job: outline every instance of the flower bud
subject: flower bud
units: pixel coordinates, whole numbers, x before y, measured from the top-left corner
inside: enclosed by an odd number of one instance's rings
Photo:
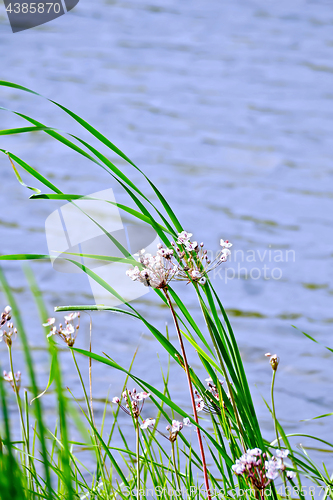
[[[279,358],[276,354],[275,354],[270,357],[270,363],[273,370],[274,371],[276,371],[277,370],[280,359]]]

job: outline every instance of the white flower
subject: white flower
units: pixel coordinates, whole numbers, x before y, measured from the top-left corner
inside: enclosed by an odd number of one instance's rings
[[[74,333],[75,329],[72,324],[68,324],[66,327],[61,329],[61,333],[62,333],[66,336],[70,335]]]
[[[244,453],[240,458],[239,460],[238,458],[239,462],[246,464],[245,465],[248,463],[248,456],[250,456],[246,453]]]
[[[78,333],[79,328],[79,324],[75,327],[68,321],[73,321],[76,317],[80,317],[80,313],[72,313],[65,317],[66,325],[64,326],[61,324],[57,327],[53,324],[55,323],[55,318],[49,318],[46,323],[42,324],[45,327],[54,325],[47,336],[50,337],[56,335],[60,337],[69,347],[73,347],[75,343],[76,337]]]
[[[231,251],[228,249],[224,248],[222,251],[222,254],[228,257],[229,256],[231,255]]]
[[[11,317],[11,308],[10,306],[6,306],[3,312],[1,313],[0,318],[0,328],[4,326],[5,324],[5,323],[10,321]],[[10,328],[10,324],[8,323],[6,327]],[[3,335],[7,334],[6,333],[2,334]]]
[[[230,251],[227,247],[232,245],[228,242],[224,242],[225,244],[212,261],[209,259],[207,250],[203,250],[204,242],[199,245],[197,241],[190,241],[191,233],[184,231],[179,233],[177,243],[182,245],[189,253],[187,254],[184,249],[176,246],[176,243],[172,242],[175,250],[168,248],[164,248],[160,242],[157,246],[157,254],[153,255],[146,253],[142,250],[136,254],[141,265],[133,268],[126,271],[127,276],[134,281],[137,281],[148,287],[161,289],[165,289],[171,280],[194,282],[205,285],[207,278],[207,274],[212,271],[229,257]],[[175,256],[176,251],[178,255]]]
[[[192,235],[192,233],[189,233],[185,231],[182,231],[182,232],[178,234],[178,238],[177,243],[182,244],[186,243],[191,237]]]
[[[119,404],[120,408],[128,415],[134,416],[134,418],[138,419],[142,411],[145,401],[150,395],[150,394],[144,391],[139,393],[138,394],[136,388],[132,388],[134,389],[131,391],[127,389],[123,391],[122,396],[125,400],[124,406],[120,404],[120,399],[116,397],[111,401],[114,403]],[[141,404],[138,402],[142,402]]]
[[[1,329],[0,332],[0,342],[4,341],[8,347],[12,345],[13,340],[16,338],[17,334],[17,330],[12,323],[8,321],[6,325],[4,325],[4,321],[2,321],[2,327],[7,329],[3,331]]]
[[[201,272],[195,269],[190,273],[193,279],[196,280],[201,278],[202,274]]]
[[[223,249],[220,254],[220,256],[219,261],[222,262],[226,262],[227,260],[229,255],[231,255],[231,252],[227,249]]]
[[[140,275],[140,271],[137,265],[133,269],[129,269],[126,271],[126,275],[132,279],[134,281],[138,280]]]
[[[8,374],[4,369],[3,373],[3,377],[5,381],[12,382],[13,380],[12,372],[8,372]]]
[[[162,248],[157,251],[157,253],[158,255],[164,258],[169,259],[173,256],[173,249],[168,249]]]
[[[272,457],[272,459],[268,461],[265,462],[265,466],[267,470],[284,470],[285,468],[285,466],[280,458]]]
[[[275,462],[276,466],[275,464],[276,469],[282,470],[286,468],[285,467],[281,458],[275,458],[274,462]]]
[[[140,425],[141,429],[146,429],[150,427],[154,427],[156,420],[152,418],[147,418],[149,419],[144,420],[142,424]]]
[[[57,334],[57,329],[55,325],[51,330],[49,334],[48,333],[47,337],[50,337]]]
[[[247,452],[248,455],[256,456],[260,456],[262,452],[259,448],[256,448],[252,449],[248,449]]]
[[[235,474],[239,475],[243,473],[245,471],[246,467],[244,463],[237,459],[235,464],[231,467]]]
[[[186,426],[191,427],[190,419],[187,417],[183,419],[183,423],[185,427]]]
[[[225,240],[221,239],[220,239],[220,246],[223,248],[229,248],[232,246],[232,242],[231,244],[228,240],[223,241]]]
[[[4,380],[10,383],[14,391],[15,391],[15,387],[14,383],[13,376],[12,372],[7,373],[6,371],[3,371],[3,376]],[[19,391],[21,384],[21,372],[16,372],[15,374],[14,372],[15,381],[18,392]]]
[[[194,251],[198,246],[198,245],[197,241],[191,242],[189,241],[188,241],[184,242],[184,243],[186,250],[190,251]]]
[[[183,427],[183,423],[179,421],[175,420],[173,420],[172,423],[172,427],[171,429],[172,433],[179,433]]]
[[[276,456],[279,458],[284,459],[282,458],[287,458],[288,454],[289,454],[289,450],[276,450]]]
[[[251,465],[254,464],[256,465],[257,461],[257,460],[256,456],[248,453],[246,454],[245,455],[244,460],[246,463]]]
[[[41,326],[47,327],[53,325],[55,322],[55,318],[48,318],[46,323],[42,323],[44,324]]]
[[[132,398],[138,400],[136,401],[141,401],[147,399],[150,395],[151,394],[144,391],[139,393],[138,393],[134,395],[132,395]]]
[[[196,406],[197,411],[202,411],[204,409],[205,405],[204,400],[201,398],[195,400]]]
[[[73,312],[68,315],[64,316],[64,318],[67,322],[71,322],[72,321],[78,317],[80,317],[80,313],[75,313]]]
[[[126,273],[133,281],[138,281],[148,287],[157,288],[165,288],[170,280],[174,277],[178,270],[178,266],[171,262],[173,255],[173,250],[163,248],[159,243],[158,248],[157,255],[153,256],[150,254],[145,254],[144,251],[140,251],[137,255],[140,263],[145,268],[140,270],[138,266],[136,266],[132,269],[127,270]]]
[[[275,468],[271,468],[266,471],[266,476],[268,479],[275,480],[278,476],[279,475]]]
[[[296,477],[296,473],[292,471],[287,471],[287,474],[286,472],[287,478],[290,480],[292,480]]]

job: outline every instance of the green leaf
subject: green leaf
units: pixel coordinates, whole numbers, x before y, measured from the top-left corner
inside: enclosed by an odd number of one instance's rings
[[[127,370],[116,363],[109,358],[106,358],[96,354],[81,349],[75,348],[71,348],[75,351],[85,356],[90,357],[95,360],[110,366],[130,375],[132,379],[138,383],[142,387],[146,388],[150,392],[157,396],[160,399],[168,406],[178,413],[183,417],[189,417],[192,424],[199,428],[214,445],[216,449],[223,457],[226,463],[230,468],[233,462],[220,445],[211,435],[211,434],[202,427],[196,423],[194,419],[191,417],[183,410],[164,394],[157,389],[152,386],[148,383],[128,372]]]
[[[8,153],[8,157],[9,159],[17,179],[22,186],[37,193],[41,193],[41,191],[37,188],[31,187],[24,183],[21,178],[18,171],[15,166],[9,154]],[[1,130],[0,132],[1,134]]]
[[[294,327],[294,328],[299,331],[305,336],[312,341],[325,348],[329,351],[333,353],[333,348],[331,348],[325,345],[318,341],[308,334],[304,332],[299,330],[296,326],[292,325],[290,326]]]
[[[309,421],[317,419],[325,418],[326,417],[333,416],[333,412],[331,413],[321,415],[308,419],[303,419],[300,421]]]
[[[148,224],[153,225],[151,218],[131,208],[121,204],[107,200],[103,200],[100,198],[96,198],[88,196],[83,195],[65,194],[38,194],[30,196],[30,199],[45,199],[66,200],[68,201],[73,200],[77,200],[83,198],[85,200],[89,200],[104,201],[118,207],[119,208],[124,211]],[[161,230],[170,234],[173,234],[173,232],[161,225],[154,222]]]
[[[0,255],[0,261],[9,261],[34,260],[49,260],[50,256],[49,255],[37,254],[13,254],[11,255]]]
[[[12,135],[22,133],[26,133],[40,131],[52,130],[51,128],[43,126],[35,126],[31,127],[26,127],[16,128],[4,130],[0,130],[0,136],[8,135]],[[0,109],[5,109],[1,107],[0,107]]]
[[[31,356],[30,349],[20,313],[15,300],[11,289],[1,268],[0,269],[0,282],[7,297],[9,303],[12,308],[13,317],[15,318],[15,322],[22,342],[29,374],[33,393],[36,398],[38,396],[38,392],[32,357]],[[43,421],[42,410],[38,398],[36,401],[36,409],[37,419],[40,435],[41,450],[43,459],[43,463],[45,472],[46,484],[50,500],[53,498],[48,457],[45,439],[45,429]]]
[[[49,378],[48,383],[44,391],[30,401],[30,405],[37,399],[42,397],[47,391],[52,384],[55,378],[57,371],[57,354],[55,348],[52,356],[51,363]]]
[[[101,142],[118,155],[130,164],[144,176],[154,191],[179,233],[183,228],[166,200],[157,188],[141,170],[118,148],[102,134],[93,127],[87,122],[64,106],[50,99],[46,99],[60,108],[82,126]],[[31,93],[38,96],[46,98],[26,87],[15,84],[14,83],[0,80],[0,85]],[[66,139],[49,128],[49,130],[45,130],[45,132],[71,147],[78,150],[79,148]],[[12,111],[12,112],[38,126],[44,127],[43,124],[23,114]],[[91,150],[95,149],[94,148],[75,136],[71,136],[83,144]],[[151,201],[140,192],[140,193],[151,205],[157,212],[161,215]],[[89,156],[82,149],[80,153]],[[136,190],[138,189],[133,185],[131,186]],[[102,154],[95,150],[95,151],[100,155]],[[129,183],[132,184],[131,182],[128,178]],[[119,173],[122,176],[125,174]],[[114,168],[116,168],[112,163]]]

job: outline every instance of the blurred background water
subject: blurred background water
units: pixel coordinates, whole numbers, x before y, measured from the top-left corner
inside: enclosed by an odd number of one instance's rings
[[[109,0],[81,1],[71,13],[41,27],[12,35],[3,4],[0,9],[1,78],[24,85],[65,105],[93,124],[135,161],[162,191],[185,227],[210,249],[217,249],[220,236],[233,242],[234,257],[228,265],[230,277],[236,271],[235,279],[226,280],[223,273],[214,280],[223,303],[230,314],[265,437],[274,439],[272,422],[262,397],[269,398],[271,370],[264,352],[276,352],[281,358],[276,387],[277,415],[287,432],[313,434],[330,441],[332,437],[331,418],[299,422],[332,411],[332,353],[302,336],[292,325],[306,332],[324,344],[332,346],[332,276],[333,148],[332,144],[333,104],[333,14],[330,1],[233,1],[217,0],[184,2],[149,0],[123,1]],[[64,192],[86,195],[111,186],[120,204],[128,199],[109,175],[42,134],[2,137],[1,144],[37,168]],[[31,193],[18,184],[6,157],[1,157],[0,210],[1,253],[48,253],[44,227],[46,217],[61,204],[57,202],[27,199]],[[166,366],[167,358],[158,344],[140,324],[126,317],[100,313],[93,315],[93,351],[107,353],[127,367],[138,345],[139,350],[132,372],[161,387],[160,364]],[[93,303],[91,291],[86,276],[56,273],[49,263],[34,263],[32,267],[50,310],[57,305]],[[3,265],[23,312],[34,353],[41,388],[46,384],[49,366],[44,335],[19,262]],[[56,107],[36,97],[1,87],[0,105],[31,115],[47,125],[89,137]],[[119,373],[94,364],[93,373],[97,415],[100,419],[106,394],[119,395],[124,379]],[[162,331],[169,321],[171,340],[177,345],[169,314],[151,293],[134,304]],[[176,403],[191,411],[184,378],[178,367],[171,363],[171,393]],[[67,350],[62,353],[66,384],[80,397],[80,388]],[[200,322],[200,312],[193,291],[184,285],[181,290],[190,312]],[[155,199],[139,174],[117,158],[118,164],[151,199]],[[22,122],[2,110],[1,128],[20,126]],[[84,319],[77,346],[87,348],[88,319]],[[22,353],[17,344],[15,366],[23,372],[23,385],[29,383],[22,364]],[[52,391],[43,399],[49,418],[55,414]],[[333,464],[330,453],[309,451],[315,459]],[[0,352],[2,366],[8,370],[5,345]],[[144,416],[154,416],[154,409],[147,403]],[[131,436],[130,421],[123,419],[124,429]],[[191,364],[199,368],[195,353],[190,353]],[[300,436],[293,442],[314,445]],[[23,174],[26,184],[35,182]],[[80,360],[84,370],[88,361]],[[107,425],[112,425],[109,411]]]

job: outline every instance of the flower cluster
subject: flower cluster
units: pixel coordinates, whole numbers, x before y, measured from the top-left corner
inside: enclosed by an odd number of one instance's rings
[[[194,390],[196,399],[195,400],[196,410],[199,412],[204,410],[205,408],[205,403],[202,397],[198,392],[197,390]]]
[[[206,283],[206,275],[224,262],[226,262],[231,253],[229,249],[233,245],[227,240],[220,239],[220,245],[222,248],[218,253],[213,261],[208,258],[207,251],[203,249],[204,245],[202,241],[199,245],[196,241],[192,242],[190,240],[192,233],[184,231],[178,234],[178,238],[177,243],[183,248],[177,248],[177,252],[180,258],[185,260],[184,266],[179,268],[176,278],[177,280],[181,280],[198,282],[203,285]],[[187,256],[185,251],[189,252],[189,256]]]
[[[156,255],[152,255],[141,250],[138,255],[138,260],[141,265],[140,268],[136,266],[132,269],[127,270],[126,274],[134,281],[138,281],[153,288],[167,288],[168,283],[172,280],[191,281],[204,285],[206,281],[206,277],[207,273],[215,269],[217,266],[226,261],[231,252],[229,249],[232,245],[228,240],[220,240],[220,244],[222,248],[212,262],[208,259],[207,251],[203,249],[204,243],[199,244],[195,241],[191,243],[190,239],[193,234],[184,231],[178,234],[177,244],[172,242],[174,248],[164,248],[162,244],[158,244]]]
[[[210,392],[217,401],[219,401],[219,392],[217,387],[213,382],[212,378],[210,377],[204,380],[207,382],[209,392]],[[225,381],[219,380],[220,384],[222,385],[224,382]]]
[[[134,418],[138,419],[142,411],[145,400],[151,395],[148,393],[143,391],[138,393],[135,387],[132,391],[126,390],[122,393],[122,397],[125,401],[125,406],[121,404],[121,399],[115,396],[112,400],[113,403],[118,404],[121,409],[128,415],[133,415]]]
[[[236,475],[242,475],[250,480],[253,486],[259,490],[262,490],[268,486],[272,480],[274,480],[278,477],[280,473],[286,470],[286,466],[283,460],[288,457],[289,451],[287,450],[276,450],[276,455],[269,459],[267,459],[267,455],[258,448],[255,448],[251,450],[247,450],[247,452],[240,457],[232,467],[232,469]],[[288,470],[287,475],[288,479],[294,479],[295,473]]]
[[[3,376],[4,380],[10,383],[15,393],[15,386],[12,372],[7,373],[6,371],[3,371]],[[14,374],[17,391],[19,391],[21,384],[21,372],[18,372],[14,373]]]
[[[144,284],[145,286],[149,286],[153,288],[165,288],[170,281],[178,273],[178,266],[172,262],[173,253],[173,249],[165,249],[160,243],[158,246],[157,254],[153,256],[142,249],[139,253],[139,261],[143,268],[141,271],[138,266],[136,266],[125,273],[134,281],[138,281]]]
[[[188,427],[192,427],[190,421],[188,417],[185,417],[182,422],[175,420],[172,421],[172,425],[167,425],[166,430],[170,432],[168,437],[169,441],[173,442],[176,440],[179,433],[183,428],[184,426]]]
[[[143,421],[141,425],[140,424],[141,429],[145,430],[151,427],[153,428],[155,425],[156,421],[157,420],[152,418],[148,418],[144,420]]]
[[[8,304],[8,306],[6,306],[4,310],[1,314],[0,325],[0,329],[6,322],[10,321],[11,317],[11,308]]]
[[[212,413],[220,413],[219,409],[219,405],[215,405],[215,404],[211,402],[211,398],[206,402],[197,390],[194,391],[196,397],[195,402],[197,411],[204,411]],[[220,403],[220,396],[219,391],[217,387],[213,382],[212,378],[210,377],[205,379],[208,387],[208,391],[213,397],[216,402]],[[220,385],[223,385],[224,381],[219,380]],[[224,409],[226,404],[223,403]]]
[[[65,327],[60,322],[58,328],[54,325],[56,320],[53,318],[49,318],[46,323],[42,323],[44,327],[52,326],[51,330],[47,337],[50,337],[56,335],[60,337],[69,347],[73,347],[79,330],[79,325],[80,313],[71,313],[64,317],[65,321]],[[78,318],[78,322],[76,326],[73,325],[73,323],[76,318]]]
[[[180,421],[174,420],[173,419],[171,427],[169,424],[165,429],[169,432],[168,436],[160,431],[156,428],[155,430],[165,438],[169,440],[171,442],[175,442],[179,433],[183,428],[184,426],[191,427],[191,425],[190,421],[188,417],[185,417],[182,422]],[[147,429],[155,426],[156,420],[152,418],[147,418],[149,419],[144,420],[140,427],[142,428],[140,429]]]
[[[11,306],[7,306],[1,314],[0,325],[0,343],[2,340],[8,345],[6,346],[11,347],[12,343],[12,342],[15,338],[17,334],[17,330],[14,326],[12,322],[10,322],[11,318]]]

